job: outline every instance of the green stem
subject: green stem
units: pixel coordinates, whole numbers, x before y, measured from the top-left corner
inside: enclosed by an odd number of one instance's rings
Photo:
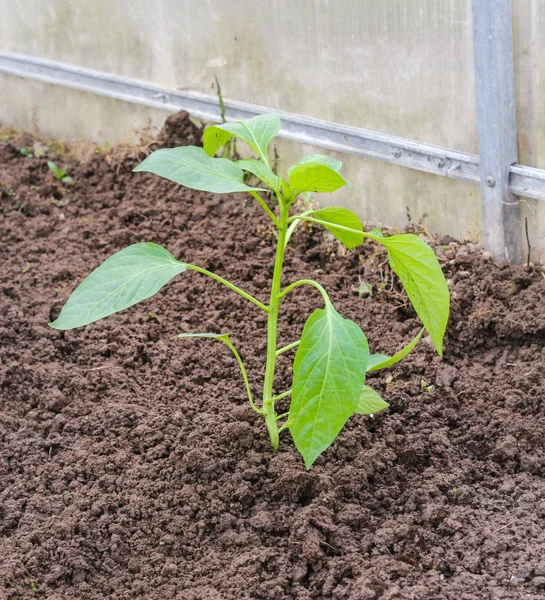
[[[280,219],[278,227],[278,239],[272,283],[268,316],[267,347],[266,367],[263,391],[263,412],[271,443],[274,451],[278,450],[279,440],[278,429],[274,405],[273,386],[276,363],[277,333],[278,313],[279,309],[281,280],[287,230],[288,209],[281,201],[279,205],[280,211]]]
[[[277,227],[279,227],[279,222],[276,216],[267,205],[265,202],[256,191],[252,191],[250,192],[249,192],[258,202],[263,209],[268,215],[272,220]]]
[[[257,407],[254,403],[250,386],[246,370],[242,360],[238,352],[230,340],[228,336],[224,338],[220,338],[232,351],[239,365],[245,385],[248,397],[249,402],[252,408],[255,412],[259,414],[263,414],[263,410]]]
[[[300,344],[300,340],[297,341],[292,343],[276,351],[276,355],[277,357],[284,353],[289,351],[295,348]]]
[[[269,308],[258,300],[249,294],[245,292],[233,284],[219,276],[200,267],[191,264],[187,264],[187,268],[206,275],[219,282],[248,300],[263,310],[268,313],[269,312]]]
[[[327,293],[325,289],[318,283],[312,280],[305,279],[303,280],[299,280],[293,283],[288,286],[279,294],[279,298],[283,297],[287,294],[293,289],[301,285],[309,285],[315,287],[321,294],[323,298],[326,305],[330,305],[331,302]]]

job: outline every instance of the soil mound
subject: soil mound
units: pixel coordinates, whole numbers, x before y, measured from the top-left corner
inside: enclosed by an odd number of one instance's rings
[[[370,382],[392,405],[374,418],[354,416],[336,442],[308,473],[286,433],[276,456],[270,452],[265,427],[248,408],[237,365],[226,347],[209,341],[172,339],[182,331],[230,332],[246,363],[258,398],[265,355],[265,317],[243,299],[196,273],[183,273],[154,298],[83,329],[62,333],[47,328],[77,283],[109,255],[134,242],[152,241],[266,299],[272,271],[274,234],[252,197],[216,196],[183,189],[151,175],[130,173],[138,161],[128,158],[116,162],[99,155],[84,163],[66,156],[24,157],[18,140],[0,143],[0,586],[6,599],[92,600],[121,599],[237,600],[545,598],[545,375],[545,278],[541,269],[492,264],[475,244],[432,241],[451,285],[453,308],[443,360],[439,359],[425,339],[401,365],[370,377]],[[361,324],[374,352],[393,353],[414,336],[420,327],[381,250],[366,244],[349,254],[319,228],[301,226],[286,256],[286,281],[314,275],[328,290],[339,312]],[[283,303],[279,343],[293,342],[321,298],[313,291],[298,289]],[[159,142],[163,146],[198,143],[200,134],[184,115],[169,118]],[[55,180],[45,164],[50,158],[67,165],[75,183],[68,187]],[[278,393],[290,386],[292,356],[281,359],[276,384]],[[371,286],[372,295],[359,293],[362,280]]]

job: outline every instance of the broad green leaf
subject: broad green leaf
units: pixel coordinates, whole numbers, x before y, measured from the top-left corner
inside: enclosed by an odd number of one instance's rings
[[[368,346],[365,335],[357,324],[342,317],[329,303],[324,309],[316,310],[306,322],[294,361],[294,370],[291,407],[290,408],[290,430],[296,446],[303,456],[307,469],[311,466],[319,455],[329,447],[357,407],[365,377]]]
[[[351,249],[363,243],[363,228],[360,219],[351,210],[344,208],[332,207],[328,207],[319,210],[312,213],[312,217],[324,222],[322,225],[340,241]],[[355,231],[347,231],[334,226],[338,225],[362,232],[360,235]]]
[[[415,338],[392,357],[380,354],[373,354],[368,357],[367,366],[367,372],[375,371],[387,368],[398,363],[410,353],[418,343],[423,333],[424,329],[421,329]]]
[[[242,159],[235,162],[240,168],[253,174],[263,182],[277,192],[282,184],[281,178],[274,174],[274,172],[263,162],[257,159]]]
[[[359,401],[355,412],[358,414],[367,415],[374,414],[384,409],[389,407],[389,404],[383,400],[379,394],[374,390],[366,385],[364,385],[362,389]]]
[[[314,154],[305,156],[299,163],[288,168],[287,172],[288,177],[297,165],[307,163],[311,162],[324,165],[336,172],[338,172],[342,166],[342,162],[335,159],[326,155]]]
[[[450,298],[448,287],[439,263],[432,249],[421,239],[417,236],[412,234],[405,234],[389,237],[380,237],[366,233],[371,237],[385,246],[388,252],[390,264],[393,270],[399,277],[415,310],[429,334],[438,353],[442,357],[442,343],[449,316]]]
[[[248,187],[243,181],[244,173],[242,169],[230,160],[221,158],[210,158],[202,148],[192,146],[156,150],[133,170],[137,172],[143,171],[153,173],[192,189],[217,193],[224,193],[256,191],[261,191],[261,188]]]
[[[221,124],[208,127],[204,130],[203,143],[205,152],[210,156],[214,156],[218,149],[226,143],[231,137],[235,136],[250,145],[250,146],[266,164],[268,161],[268,147],[270,142],[278,133],[280,129],[280,118],[278,114],[274,113],[267,113],[250,119]]]
[[[297,164],[292,170],[290,176],[290,188],[295,191],[298,195],[307,192],[333,192],[342,187],[349,184],[342,176],[333,169],[328,166],[321,163],[313,162],[305,162]]]
[[[165,248],[153,243],[136,243],[111,256],[88,276],[74,291],[63,308],[57,320],[49,324],[53,329],[66,330],[83,326],[125,309],[153,295],[158,291],[176,275],[186,270],[186,264],[176,260]]]

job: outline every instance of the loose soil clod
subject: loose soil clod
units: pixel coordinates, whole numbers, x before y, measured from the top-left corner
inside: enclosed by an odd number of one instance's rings
[[[186,273],[149,301],[80,330],[60,334],[47,328],[76,284],[107,256],[133,242],[153,241],[205,268],[226,275],[261,299],[268,291],[274,240],[260,211],[249,196],[216,197],[187,190],[155,177],[131,174],[137,158],[100,154],[83,163],[63,156],[75,183],[68,189],[52,180],[46,162],[57,157],[25,158],[18,150],[33,143],[27,139],[0,142],[0,586],[6,599],[59,599],[299,600],[545,598],[545,348],[545,280],[543,270],[492,264],[474,244],[434,244],[454,294],[444,360],[439,360],[425,340],[402,364],[369,379],[392,407],[373,419],[357,416],[309,473],[284,433],[279,453],[272,456],[263,423],[248,409],[237,365],[224,346],[172,338],[181,331],[229,331],[241,349],[258,398],[265,350],[265,317],[242,299],[195,273]],[[385,256],[366,244],[348,256],[323,230],[302,227],[286,257],[286,278],[304,277],[316,270],[341,313],[362,325],[374,352],[394,353],[418,331],[418,321],[385,267]],[[309,313],[321,300],[294,292],[280,326],[281,344],[297,338]],[[289,387],[291,362],[281,358],[277,380],[278,392]],[[182,144],[175,122],[163,135]],[[361,280],[372,286],[372,295],[358,296]],[[385,328],[393,330],[388,342],[378,343]]]

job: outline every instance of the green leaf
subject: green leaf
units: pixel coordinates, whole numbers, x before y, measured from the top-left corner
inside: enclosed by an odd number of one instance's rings
[[[226,143],[231,137],[235,136],[250,145],[250,146],[264,162],[268,164],[268,147],[270,142],[278,133],[280,129],[280,118],[278,114],[274,113],[267,113],[250,119],[238,121],[211,126],[205,129],[203,137],[203,143],[205,152],[210,156],[214,156],[218,149]]]
[[[376,228],[369,232],[368,231],[368,235],[373,236],[377,238],[384,238],[384,236],[380,227],[376,227]]]
[[[385,362],[390,360],[391,358],[390,356],[382,354],[370,354],[368,358],[367,365],[367,372],[378,370],[386,367],[381,367],[377,366]]]
[[[388,252],[391,268],[398,275],[415,310],[430,336],[438,354],[442,357],[442,343],[449,316],[450,298],[448,287],[439,263],[432,249],[421,239],[417,236],[412,234],[406,234],[383,238],[366,233],[371,237],[385,246]]]
[[[333,169],[321,163],[315,162],[301,162],[292,169],[290,176],[290,188],[296,191],[296,194],[302,194],[306,192],[333,192],[349,183]]]
[[[263,162],[257,159],[242,159],[235,162],[240,168],[253,174],[272,189],[278,191],[282,184],[281,178],[274,174],[274,172]]]
[[[392,357],[380,354],[374,354],[369,356],[367,364],[367,372],[375,371],[387,368],[394,365],[399,362],[411,352],[418,343],[423,333],[424,329],[421,329],[415,338]]]
[[[329,447],[357,407],[365,377],[368,346],[365,335],[357,324],[342,317],[329,303],[324,309],[316,310],[306,322],[294,362],[294,369],[292,399],[290,410],[290,430],[296,446],[303,456],[307,469],[311,466],[319,455]]]
[[[62,178],[62,182],[65,183],[73,183],[74,180],[73,179],[71,176],[65,176]]]
[[[366,385],[364,385],[362,389],[359,401],[355,411],[357,414],[366,415],[374,414],[389,407],[389,404],[383,400],[379,394],[374,390]]]
[[[333,171],[338,172],[342,166],[342,162],[328,156],[319,154],[306,155],[300,162],[288,168],[287,172],[288,177],[294,169],[300,164],[311,163],[321,164],[326,166],[333,170]]]
[[[224,341],[224,340],[228,339],[230,334],[226,333],[222,334],[206,333],[183,333],[176,336],[178,338],[199,338],[216,339]]]
[[[88,276],[74,291],[63,308],[57,320],[49,324],[53,329],[66,330],[86,325],[131,306],[153,295],[158,291],[176,275],[186,270],[186,264],[176,260],[166,249],[154,243],[136,243],[111,256]]]
[[[210,158],[202,148],[191,146],[175,148],[158,150],[154,152],[135,168],[135,172],[150,172],[192,189],[217,193],[224,193],[258,191],[263,189],[250,187],[243,183],[244,171],[230,160],[221,158]]]
[[[291,196],[292,192],[289,186],[289,185],[283,177],[282,179],[282,194],[285,200],[287,201],[291,200]]]
[[[363,243],[363,228],[360,219],[351,210],[344,208],[332,207],[328,207],[323,209],[313,212],[311,216],[324,222],[323,226],[341,242],[351,249]],[[360,236],[356,231],[347,231],[334,226],[338,225],[362,232]]]

